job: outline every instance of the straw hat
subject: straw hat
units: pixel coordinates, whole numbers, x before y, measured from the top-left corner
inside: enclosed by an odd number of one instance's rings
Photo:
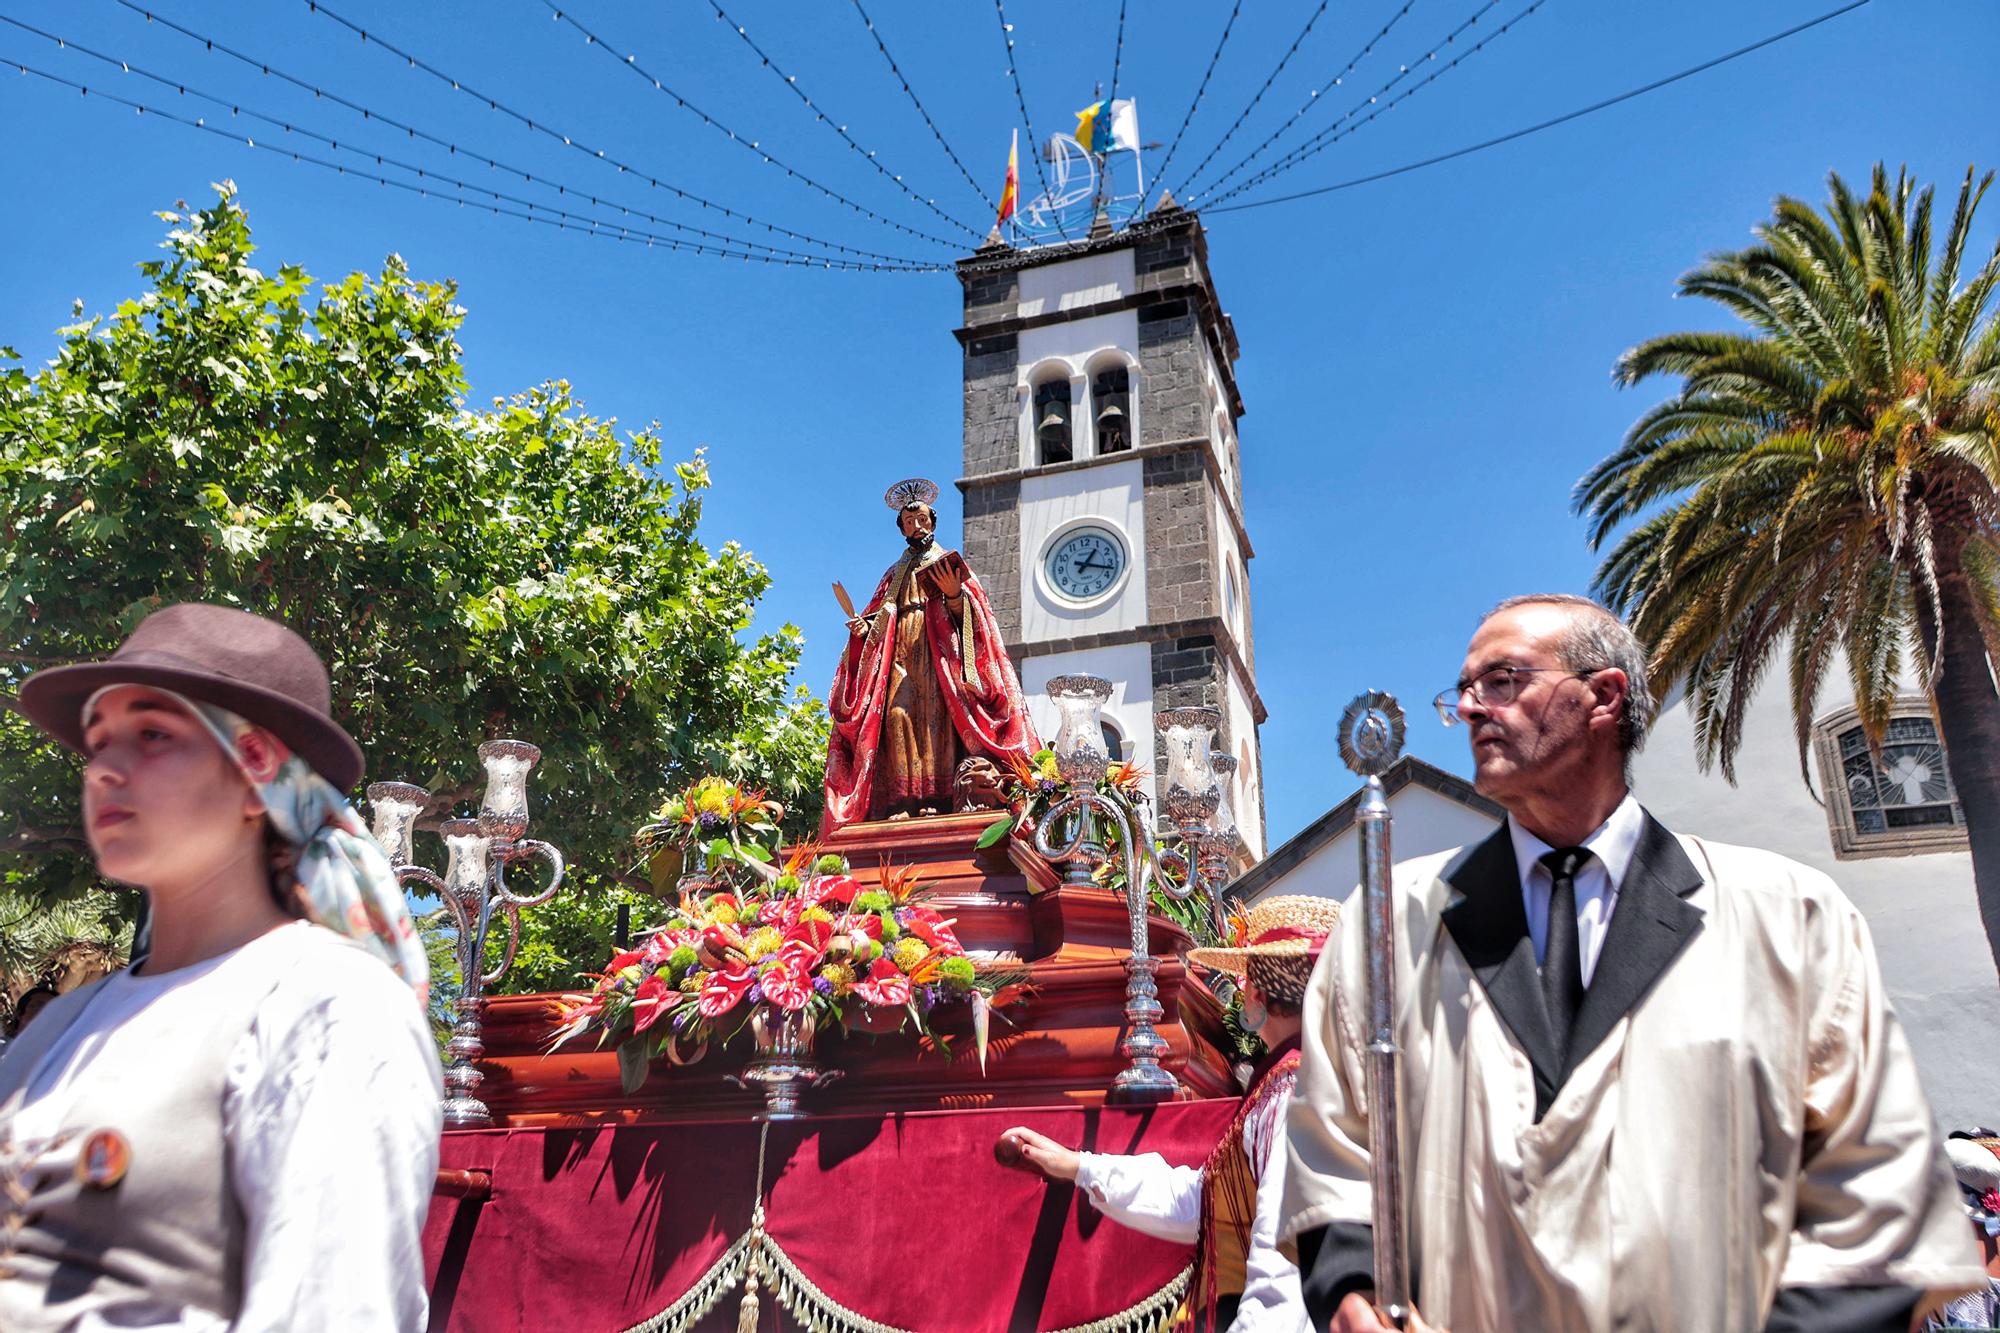
[[[146,617],[108,659],[45,669],[25,679],[18,692],[18,706],[31,722],[73,750],[83,750],[83,707],[98,690],[116,685],[148,685],[221,707],[273,733],[321,775],[343,790],[355,785],[364,769],[361,748],[332,718],[329,680],[322,662],[304,638],[272,620],[229,607],[197,603],[168,605]]]
[[[1945,1146],[1966,1206],[1972,1217],[1989,1235],[2000,1234],[2000,1139],[1989,1130],[1954,1132],[1947,1140]]]
[[[1334,899],[1313,895],[1285,895],[1259,901],[1249,909],[1241,946],[1224,948],[1199,948],[1189,951],[1188,960],[1199,965],[1240,976],[1246,974],[1251,957],[1278,959],[1316,959],[1339,915],[1341,905]]]

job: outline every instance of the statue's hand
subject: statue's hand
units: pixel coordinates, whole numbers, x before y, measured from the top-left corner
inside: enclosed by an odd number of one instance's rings
[[[857,635],[865,634],[868,627],[868,620],[858,615],[850,618],[845,622],[850,634]]]

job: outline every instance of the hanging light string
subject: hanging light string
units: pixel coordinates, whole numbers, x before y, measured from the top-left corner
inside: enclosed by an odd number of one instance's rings
[[[1495,137],[1395,167],[1311,189],[1224,206],[1210,206],[1209,214],[1236,212],[1316,197],[1403,175],[1512,142],[1610,108],[1687,79],[1773,45],[1863,7],[1872,0],[1855,0],[1790,28],[1672,74],[1565,113]]]
[[[1331,0],[1321,0],[1275,67],[1262,83],[1250,101],[1222,137],[1209,151],[1183,181],[1180,193],[1185,194],[1215,157],[1232,139],[1291,60],[1327,8]]]
[[[3,23],[176,92],[228,110],[232,117],[244,117],[323,144],[335,151],[351,153],[382,166],[407,171],[421,180],[431,180],[525,207],[562,213],[550,205],[468,182],[349,141],[335,139],[285,118],[251,108],[192,86],[5,15],[0,15]],[[720,233],[665,218],[538,177],[526,171],[447,143],[442,139],[378,116],[374,117],[415,137],[442,144],[454,153],[600,208],[617,209],[621,214],[722,244],[764,251],[809,262],[823,256]],[[917,262],[890,256],[875,256],[888,264],[899,265]]]
[[[824,257],[795,259],[682,240],[542,206],[535,212],[526,212],[388,177],[220,128],[200,117],[190,118],[66,78],[2,53],[0,64],[92,97],[131,109],[141,116],[151,116],[333,172],[401,190],[428,199],[483,210],[499,216],[625,242],[747,262],[861,272],[912,271],[941,271],[944,265],[903,267]],[[456,188],[465,184],[434,175],[427,178]]]
[[[996,13],[1002,32],[1007,55],[1008,69],[1023,124],[1029,131],[1031,142],[1031,156],[1044,200],[1049,197],[1049,187],[1043,167],[1040,142],[1035,135],[1023,91],[1014,52],[1013,26],[1006,19],[1003,0],[995,0]],[[1065,240],[1070,239],[1067,228],[1059,212],[1051,208],[1050,215]]]
[[[912,237],[956,251],[964,247],[958,242],[900,223],[842,194],[763,149],[760,141],[738,133],[713,117],[637,62],[636,53],[619,56],[609,43],[551,0],[543,0],[555,21],[569,26],[585,38],[586,45],[603,48],[618,64],[652,86],[655,91],[672,98],[676,106],[699,118],[703,123],[799,183],[866,218]],[[316,0],[307,0],[317,11],[338,18]],[[360,33],[359,27],[341,18],[343,24]],[[373,40],[393,51],[392,47],[364,34],[364,40]]]
[[[1242,0],[1235,0],[1218,42],[1212,53],[1192,102],[1168,148],[1167,153],[1155,175],[1157,180],[1166,180],[1174,156],[1196,112],[1202,104],[1206,90],[1223,49],[1229,38],[1242,7]]]
[[[155,13],[133,0],[116,0],[122,6],[190,40],[201,43],[208,51],[222,54],[268,77],[276,78],[368,119],[444,147],[449,154],[461,155],[562,192],[581,193],[546,176],[537,176],[463,147],[283,71],[267,61]],[[572,139],[452,80],[452,87],[595,160],[677,198],[788,239],[847,255],[892,264],[914,262],[904,257],[857,248],[771,223],[686,190]],[[758,246],[762,244],[659,219],[661,223],[731,243]]]
[[[817,121],[833,130],[850,149],[874,167],[877,172],[911,198],[921,203],[939,218],[977,241],[983,240],[983,234],[940,208],[936,201],[912,189],[899,174],[891,172],[881,161],[875,151],[864,149],[848,132],[847,127],[829,118],[799,84],[796,75],[786,73],[747,31],[745,27],[733,20],[716,0],[707,0],[719,21],[729,26],[760,60],[812,113]]]
[[[998,204],[967,168],[946,140],[910,84],[884,42],[875,24],[862,6],[861,0],[850,1],[906,95],[943,151],[988,209],[997,211]]]
[[[1448,62],[1386,101],[1379,101],[1382,89],[1349,111],[1370,107],[1369,113],[1342,128],[1339,122],[1315,135],[1305,143],[1269,166],[1207,202],[1210,207],[1237,196],[1309,159],[1376,120],[1480,51],[1544,5],[1549,0],[1532,0],[1524,9]],[[1440,48],[1432,49],[1418,64],[1433,63]],[[1391,84],[1404,77],[1405,69]]]
[[[1342,86],[1344,81],[1414,7],[1416,0],[1406,1],[1352,58],[1332,77],[1313,89],[1291,117],[1219,176],[1208,188],[1208,194],[1218,190],[1300,122],[1319,102],[1322,94]],[[1496,6],[1501,0],[1484,0],[1484,7]],[[1477,10],[1473,15],[1461,28],[1477,21]],[[1404,65],[1400,75],[1407,74],[1410,66]]]
[[[1113,77],[1111,83],[1110,101],[1116,100],[1119,87],[1126,16],[1126,0],[1120,0],[1116,32]]]

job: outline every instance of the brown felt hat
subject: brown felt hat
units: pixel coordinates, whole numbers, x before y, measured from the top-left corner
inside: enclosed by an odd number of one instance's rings
[[[364,770],[360,746],[332,719],[329,678],[320,659],[306,639],[274,621],[233,608],[198,603],[169,605],[147,616],[108,659],[45,669],[21,683],[17,705],[30,721],[73,750],[83,750],[84,706],[97,691],[116,685],[151,686],[219,706],[274,734],[316,771],[342,790],[353,788]]]

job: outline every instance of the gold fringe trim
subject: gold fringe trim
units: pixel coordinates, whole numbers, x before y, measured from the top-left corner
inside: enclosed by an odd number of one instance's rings
[[[703,1318],[734,1289],[743,1278],[751,1245],[751,1236],[747,1234],[738,1239],[697,1281],[693,1287],[663,1311],[627,1329],[622,1333],[685,1333]]]
[[[807,1333],[915,1333],[851,1311],[825,1294],[772,1238],[756,1227],[737,1240],[688,1292],[659,1314],[628,1329],[623,1333],[685,1333],[754,1272],[753,1286],[761,1284]],[[1163,1333],[1184,1301],[1192,1275],[1191,1265],[1155,1292],[1125,1310],[1056,1333]]]

